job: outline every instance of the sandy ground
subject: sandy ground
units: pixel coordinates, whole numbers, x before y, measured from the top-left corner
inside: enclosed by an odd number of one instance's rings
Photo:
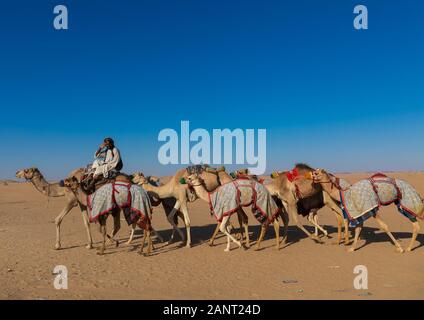
[[[10,183],[0,186],[0,299],[238,299],[424,299],[424,237],[421,230],[414,252],[401,254],[396,253],[386,234],[377,229],[376,223],[370,219],[365,225],[359,250],[353,253],[347,253],[344,246],[331,245],[332,239],[324,239],[325,244],[317,244],[308,239],[292,225],[289,230],[289,244],[278,252],[274,247],[274,235],[271,227],[261,251],[236,249],[234,245],[231,253],[224,253],[226,239],[221,235],[213,248],[205,243],[212,233],[215,223],[209,214],[207,205],[199,200],[189,206],[192,228],[193,248],[180,247],[179,243],[168,245],[157,243],[154,255],[145,257],[137,253],[141,235],[139,231],[133,246],[124,245],[130,231],[125,222],[118,236],[122,243],[118,248],[108,247],[105,256],[96,256],[96,250],[85,249],[86,237],[80,212],[75,209],[65,218],[62,227],[62,250],[54,251],[55,233],[54,219],[64,206],[64,198],[52,199],[48,205],[45,197],[37,192],[29,183]],[[409,221],[399,214],[394,206],[382,208],[382,216],[402,245],[406,248],[412,227]],[[56,290],[53,286],[53,268],[57,265],[65,265],[68,269],[68,290]],[[353,270],[356,265],[366,265],[369,281],[367,290],[356,290],[353,285],[354,275]],[[165,238],[169,237],[171,229],[161,208],[156,208],[154,214],[153,225]],[[398,173],[390,175],[409,181],[424,195],[424,173]],[[336,232],[334,215],[325,207],[319,214],[320,222],[333,236]],[[259,227],[248,209],[251,239],[257,240]],[[345,174],[341,175],[353,183],[369,174]],[[95,246],[99,245],[100,236],[96,225],[91,225]]]

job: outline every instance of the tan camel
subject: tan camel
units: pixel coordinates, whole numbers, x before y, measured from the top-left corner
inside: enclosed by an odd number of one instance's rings
[[[194,173],[188,176],[188,182],[191,187],[195,190],[197,196],[201,199],[205,201],[209,204],[210,200],[209,192],[206,188],[205,184],[202,180],[199,174]],[[224,215],[221,222],[219,225],[219,230],[227,236],[227,248],[223,251],[227,252],[230,251],[230,245],[231,241],[235,242],[240,248],[242,245],[242,243],[233,237],[230,232],[229,226],[229,222],[231,214],[228,215]],[[252,194],[246,191],[245,187],[239,189],[240,197],[237,210],[244,206],[252,204]],[[272,223],[273,223],[275,231],[276,237],[276,247],[278,250],[280,245],[279,236],[279,225],[277,219],[273,219]],[[258,250],[268,227],[268,223],[263,223],[262,226],[260,235],[257,244],[257,248]],[[228,184],[224,184],[223,187]]]
[[[65,187],[61,187],[59,183],[50,183],[46,181],[40,171],[36,167],[25,169],[23,169],[16,172],[16,178],[25,179],[33,184],[33,185],[39,192],[48,197],[65,197],[67,201],[65,207],[55,219],[56,231],[56,238],[55,249],[61,249],[60,230],[61,224],[64,218],[74,207],[78,206],[82,214],[83,223],[85,227],[88,240],[86,247],[88,249],[93,248],[93,244],[87,212],[86,206],[80,204],[72,191]],[[80,178],[85,171],[82,167],[71,172],[67,177],[74,177]]]
[[[331,177],[324,169],[318,169],[313,172],[312,180],[321,185],[324,191],[333,199],[340,202],[340,188],[336,185]],[[416,218],[424,219],[424,205],[421,205],[421,209],[416,214],[413,218],[413,216],[409,217],[413,226],[413,232],[407,251],[411,251],[416,239],[418,233],[420,229],[419,223]],[[387,224],[382,220],[378,212],[378,207],[377,210],[373,216],[379,225],[382,230],[388,235],[393,242],[396,247],[396,251],[402,253],[405,251],[398,242],[390,231]],[[351,252],[355,251],[362,227],[362,222],[355,227],[355,234],[353,243],[351,247],[346,251]],[[402,192],[400,195],[401,198],[405,196]],[[395,183],[401,181],[397,178]],[[388,204],[380,203],[380,205],[386,205]],[[361,183],[362,180],[356,183]],[[355,184],[351,187],[353,187],[357,184]],[[405,215],[404,213],[401,214]]]
[[[132,182],[139,185],[148,192],[151,199],[154,199],[155,203],[153,205],[155,206],[162,203],[166,216],[173,229],[169,243],[173,243],[175,232],[178,232],[181,238],[185,241],[185,237],[177,225],[177,216],[185,223],[183,214],[179,208],[174,216],[174,208],[178,205],[176,196],[181,198],[184,196],[184,192],[188,192],[182,185],[178,184],[172,185],[172,179],[166,184],[161,184],[159,178],[145,177],[142,172],[137,172],[132,175]],[[133,232],[130,237],[132,240]],[[179,201],[184,202],[184,199]],[[186,200],[187,196],[185,196]]]
[[[330,208],[335,214],[337,220],[338,230],[337,240],[333,244],[340,244],[342,231],[343,219],[342,211],[337,203],[323,191],[322,187],[318,184],[314,184],[310,178],[314,169],[304,164],[299,163],[295,167],[298,175],[294,180],[290,181],[289,178],[292,172],[281,172],[277,174],[273,174],[273,179],[270,183],[266,185],[269,191],[283,201],[286,207],[286,209],[297,226],[299,228],[310,238],[318,242],[321,242],[317,235],[309,233],[298,220],[298,212],[297,205],[299,200],[308,198],[314,202],[316,201],[315,197],[322,196],[324,204]],[[345,232],[344,243],[348,245],[349,241],[348,223],[344,223]],[[320,228],[315,219],[312,218],[309,220],[315,227]]]
[[[114,242],[116,247],[120,244],[118,241],[114,239],[114,237],[120,229],[120,213],[122,208],[118,206],[108,213],[103,214],[98,217],[99,227],[100,232],[102,235],[102,246],[98,250],[98,255],[103,255],[106,248],[106,238]],[[138,225],[144,231],[142,243],[140,249],[140,253],[143,253],[144,245],[147,237],[148,245],[146,254],[149,255],[153,248],[153,244],[151,238],[151,232],[153,229],[151,225],[151,207],[149,207],[143,218],[132,224],[132,228],[135,229],[135,225]],[[72,177],[64,179],[64,184],[75,196],[79,204],[83,206],[87,207],[87,196],[82,190],[79,181],[76,177]],[[106,231],[106,224],[107,218],[110,213],[113,217],[114,225],[111,236],[108,235]]]

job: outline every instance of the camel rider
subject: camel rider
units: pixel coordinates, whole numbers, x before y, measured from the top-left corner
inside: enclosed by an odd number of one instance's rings
[[[98,176],[103,175],[104,178],[108,178],[111,172],[116,171],[114,172],[119,172],[122,168],[122,162],[119,150],[115,147],[114,142],[112,138],[105,138],[103,142],[95,153],[95,160],[92,167],[95,171],[94,172],[94,177]]]
[[[95,183],[103,179],[111,178],[118,172],[122,169],[123,165],[119,150],[115,146],[114,142],[112,138],[105,138],[103,143],[99,146],[98,150],[94,154],[95,159],[92,165],[92,171],[91,178],[89,184],[90,187],[94,187]]]

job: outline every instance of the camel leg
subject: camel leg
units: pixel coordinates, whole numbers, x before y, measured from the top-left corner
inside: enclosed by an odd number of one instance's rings
[[[146,229],[143,228],[143,236],[141,245],[139,253],[142,254],[144,249],[145,241],[147,236],[147,232]]]
[[[184,234],[178,227],[175,223],[174,221],[174,217],[177,213],[180,207],[180,202],[177,200],[171,212],[167,217],[168,221],[172,226],[173,227],[173,231],[176,230],[180,236],[183,242],[186,239]],[[174,238],[172,233],[170,241],[168,241],[169,244],[173,242]]]
[[[355,234],[353,243],[349,249],[346,251],[351,252],[352,252],[356,250],[357,243],[362,229],[362,225],[355,227]]]
[[[282,218],[283,226],[283,234],[282,243],[284,244],[287,242],[288,236],[289,217],[286,210],[282,210],[280,214],[281,220]]]
[[[316,223],[315,225],[314,217],[315,213],[316,212],[312,211],[308,214],[307,220],[308,218],[308,220],[314,227],[314,234],[317,238],[319,234],[318,233],[318,229]]]
[[[328,237],[328,233],[324,228],[320,226],[318,222],[318,218],[317,211],[315,211],[313,218],[313,223],[315,224],[316,228],[317,228],[327,237]]]
[[[401,246],[389,230],[388,225],[384,222],[383,222],[379,216],[379,214],[377,214],[373,217],[376,219],[382,230],[386,232],[387,234],[391,239],[396,247],[396,251],[402,253],[404,252],[403,248]]]
[[[337,238],[336,240],[332,242],[332,244],[337,245],[339,245],[341,241],[342,232],[342,228],[343,220],[336,212],[335,214],[337,221]]]
[[[349,244],[349,227],[348,220],[344,219],[343,213],[340,207],[336,204],[334,200],[333,201],[325,191],[324,194],[324,203],[331,208],[335,215],[338,223],[338,238],[337,242],[332,243],[335,244],[340,244],[341,240],[341,235],[342,229],[341,223],[344,222],[344,244],[347,245]]]
[[[61,248],[60,235],[60,229],[61,223],[64,218],[71,210],[73,208],[77,205],[76,201],[69,201],[59,215],[55,218],[56,232],[56,240],[55,249],[59,249]],[[91,238],[91,233],[90,236]]]
[[[150,227],[147,227],[147,230],[145,231],[147,234],[148,245],[147,250],[147,255],[150,255],[153,249],[153,243],[152,243]]]
[[[248,228],[248,217],[243,210],[241,210],[241,214],[242,222],[244,230],[245,236],[245,245],[248,249],[250,246],[250,240]]]
[[[118,247],[119,245],[119,241],[114,239],[114,237],[120,229],[121,228],[120,219],[120,213],[117,213],[113,215],[113,222],[114,224],[111,236],[107,234],[107,239],[108,237],[109,242],[113,242],[115,243],[115,247]]]
[[[214,241],[220,229],[220,224],[222,223],[218,222],[214,231],[208,243],[209,243],[209,246],[213,246]]]
[[[349,224],[348,220],[344,219],[342,219],[344,224],[344,244],[347,245],[348,245],[350,241],[349,238]]]
[[[260,249],[260,245],[266,233],[268,227],[268,223],[265,223],[261,225],[261,231],[258,239],[257,244],[256,250],[259,250]]]
[[[234,238],[230,233],[228,229],[228,224],[230,216],[225,216],[227,217],[224,217],[220,225],[220,231],[227,235],[227,246],[225,250],[223,251],[228,252],[230,251],[230,240],[231,240],[236,243],[239,247],[241,247],[241,243]]]
[[[126,241],[126,245],[130,245],[132,243],[136,227],[136,223],[133,223],[131,226],[131,231],[130,236],[127,242]]]
[[[181,210],[184,216],[184,222],[186,227],[187,239],[186,244],[186,248],[190,248],[191,246],[191,240],[190,223],[190,219],[188,213],[187,205],[185,201],[184,203],[181,204]]]
[[[237,212],[237,217],[239,225],[239,232],[237,234],[237,239],[241,241],[242,243],[244,240],[244,232],[243,223],[243,219],[240,212],[240,208]],[[231,220],[230,223],[231,225]]]
[[[298,228],[302,230],[308,237],[318,242],[320,242],[319,238],[312,234],[307,231],[304,227],[299,221],[298,218],[298,214],[296,206],[294,203],[288,203],[288,207],[287,209]]]
[[[99,224],[100,232],[102,235],[102,245],[98,250],[97,254],[99,255],[103,255],[106,247],[106,217],[100,217],[99,220]]]
[[[276,247],[278,251],[280,248],[279,231],[279,227],[280,227],[278,222],[276,218],[273,222],[274,230],[275,230],[276,240]]]
[[[411,238],[410,243],[406,250],[407,251],[409,252],[412,251],[412,248],[414,244],[418,233],[420,229],[420,226],[418,221],[414,221],[413,223],[412,221],[413,229],[413,234]]]
[[[80,208],[82,215],[83,222],[86,230],[88,241],[87,245],[86,246],[87,249],[92,249],[93,247],[93,242],[90,228],[90,224],[87,211],[84,207],[80,205]]]

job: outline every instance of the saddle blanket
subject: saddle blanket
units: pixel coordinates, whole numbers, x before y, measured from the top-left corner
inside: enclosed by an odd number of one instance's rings
[[[268,191],[263,185],[250,179],[237,179],[219,187],[214,191],[209,193],[209,201],[211,212],[219,223],[226,216],[230,215],[237,211],[241,207],[246,207],[251,205],[254,216],[261,223],[272,222],[279,213],[281,209],[277,205]]]
[[[415,219],[417,215],[421,215],[423,208],[423,203],[420,196],[414,188],[408,183],[399,179],[394,179],[384,176],[379,176],[368,179],[362,180],[354,184],[349,188],[340,192],[342,207],[345,218],[352,222],[352,226],[362,222],[376,213],[379,207],[395,203],[398,207],[402,214],[406,215],[409,219]]]
[[[126,220],[129,225],[141,218],[143,221],[146,217],[151,218],[151,205],[149,197],[146,191],[141,186],[123,182],[116,182],[104,185],[95,192],[87,197],[88,210],[90,222],[94,222],[98,220],[99,216],[110,213],[114,209],[119,208],[123,209]]]

